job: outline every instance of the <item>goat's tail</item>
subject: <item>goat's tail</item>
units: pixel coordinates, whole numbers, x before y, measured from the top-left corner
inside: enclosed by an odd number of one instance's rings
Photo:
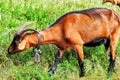
[[[118,38],[120,38],[120,18],[119,14],[115,11],[113,10],[115,16],[116,16],[118,20],[119,30],[119,34]]]
[[[113,11],[115,16],[117,17],[119,23],[120,25],[120,17],[118,13],[114,10],[111,11]]]

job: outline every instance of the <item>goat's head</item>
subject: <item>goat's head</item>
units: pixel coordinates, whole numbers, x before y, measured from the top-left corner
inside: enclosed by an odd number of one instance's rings
[[[21,29],[18,30],[15,34],[13,40],[8,49],[8,54],[11,54],[23,51],[29,48],[31,46],[28,46],[27,37],[27,31],[34,31],[35,33],[36,30],[29,28],[27,28],[25,27],[31,24],[38,23],[36,22],[32,21],[34,22],[28,22],[24,24],[21,28]]]

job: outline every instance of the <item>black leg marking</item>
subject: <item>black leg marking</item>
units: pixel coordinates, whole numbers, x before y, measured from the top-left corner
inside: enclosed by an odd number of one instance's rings
[[[110,78],[108,77],[112,74],[115,64],[115,60],[112,60],[112,54],[110,54],[110,64],[109,65],[107,78]]]
[[[110,39],[109,37],[104,45],[106,50],[107,51],[110,46]]]
[[[79,57],[78,56],[78,61],[80,69],[79,74],[80,78],[81,77],[85,76],[85,71],[84,66],[84,62],[81,61]],[[81,74],[80,72],[81,70]]]
[[[56,70],[57,66],[60,61],[61,60],[59,56],[60,56],[59,53],[59,51],[57,51],[57,53],[55,55],[55,62],[52,68],[49,70],[48,75],[51,76],[53,75]]]

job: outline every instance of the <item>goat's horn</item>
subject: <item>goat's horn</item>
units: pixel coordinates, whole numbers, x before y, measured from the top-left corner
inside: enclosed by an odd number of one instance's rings
[[[26,28],[21,32],[23,33],[27,31],[37,31],[37,30],[30,28]]]
[[[28,28],[29,29],[25,28],[31,24],[38,24],[38,22],[34,21],[30,21],[32,22],[28,22],[23,25],[20,30],[17,31],[17,34],[20,35],[24,32],[27,31],[31,30],[29,31],[36,31],[34,29]]]

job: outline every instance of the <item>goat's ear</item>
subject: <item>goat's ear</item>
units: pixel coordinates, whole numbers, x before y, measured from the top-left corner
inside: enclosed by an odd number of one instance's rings
[[[24,49],[26,44],[26,40],[21,41],[18,45],[18,49],[20,50],[23,50]]]

